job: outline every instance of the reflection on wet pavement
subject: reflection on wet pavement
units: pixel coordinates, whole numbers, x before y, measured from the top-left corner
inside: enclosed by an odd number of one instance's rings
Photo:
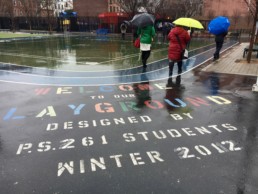
[[[48,76],[46,69],[26,68],[5,64],[1,66],[0,79],[13,82],[1,82],[0,125],[0,184],[2,192],[15,194],[26,193],[176,193],[195,193],[202,194],[213,193],[238,194],[247,193],[256,194],[258,190],[258,150],[257,125],[258,99],[256,94],[251,92],[251,87],[256,81],[256,77],[235,75],[231,75],[200,71],[197,61],[205,61],[208,57],[202,59],[195,57],[193,64],[185,63],[183,75],[168,76],[167,67],[165,63],[150,64],[146,71],[137,68],[108,72],[108,76],[118,76],[111,79],[106,75],[102,78],[96,78],[87,72],[77,72],[81,77],[85,73],[85,78],[76,77],[76,72],[71,72],[59,71],[50,71],[54,75]],[[35,85],[22,84],[20,82],[35,83]],[[101,72],[93,72],[97,75],[101,76]],[[58,84],[66,85],[54,86],[50,84]],[[37,85],[45,82],[48,85]],[[117,83],[110,86],[106,83]],[[124,78],[127,74],[132,78]],[[92,82],[92,86],[86,85]],[[95,81],[89,82],[90,78]],[[70,78],[59,78],[63,76]]]

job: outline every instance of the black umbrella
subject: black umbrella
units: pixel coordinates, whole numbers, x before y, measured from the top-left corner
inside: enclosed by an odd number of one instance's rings
[[[131,21],[129,22],[134,26],[136,26],[142,28],[140,27],[144,27],[150,25],[154,25],[155,21],[155,17],[153,15],[146,13],[143,13],[135,15]]]

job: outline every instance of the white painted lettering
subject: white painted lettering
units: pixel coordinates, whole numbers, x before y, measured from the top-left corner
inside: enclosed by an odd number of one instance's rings
[[[90,159],[91,163],[91,167],[92,171],[96,171],[96,167],[97,165],[100,169],[105,170],[106,168],[105,164],[104,159],[105,158],[101,157],[100,156],[99,161],[93,158]]]
[[[32,148],[32,144],[30,143],[26,143],[24,144],[20,144],[16,154],[18,155],[21,154],[22,150],[30,150],[28,149]]]
[[[182,132],[183,131],[189,136],[196,136],[196,134],[194,133],[192,133],[194,132],[189,129],[191,128],[182,128]]]
[[[212,132],[208,131],[205,127],[194,127],[199,133],[203,134],[207,133],[209,134]]]
[[[114,119],[114,123],[118,125],[119,124],[125,124],[125,122],[123,118],[118,118],[120,119],[114,118],[113,121]]]
[[[148,116],[140,116],[141,120],[144,122],[151,122],[153,120]]]
[[[182,120],[183,118],[178,114],[170,114],[171,117],[175,120]]]
[[[160,136],[158,135],[156,131],[152,131],[154,135],[157,139],[163,139],[167,138],[167,137],[163,131],[161,130],[159,130]]]
[[[182,114],[191,119],[193,119],[193,118],[190,113],[184,113]]]
[[[216,127],[218,126],[216,125],[210,125],[207,127],[210,127],[221,133],[222,131]]]
[[[88,121],[79,121],[78,123],[78,127],[81,128],[85,128],[89,127]]]
[[[140,132],[136,133],[142,135],[145,140],[149,140],[146,134],[148,134],[148,132]]]
[[[168,129],[167,132],[173,137],[181,137],[182,135],[175,129]]]
[[[118,168],[122,167],[120,159],[121,156],[122,158],[122,155],[114,155],[110,156],[111,159],[115,159],[115,160],[117,167],[120,167]]]
[[[107,126],[111,125],[111,124],[108,119],[104,119],[100,120],[101,125],[103,126]]]
[[[57,89],[57,93],[58,95],[61,94],[70,94],[73,92],[69,91],[70,89],[71,91],[72,87],[65,87],[61,88],[61,87]]]
[[[230,124],[222,124],[222,128],[223,127],[229,130],[230,131],[235,131],[238,129]]]
[[[123,136],[124,137],[126,142],[132,142],[136,141],[136,139],[132,133],[124,133]]]
[[[58,129],[58,123],[51,123],[47,125],[46,131],[53,131]]]
[[[138,123],[138,122],[135,117],[128,117],[129,122],[132,123]]]
[[[70,161],[68,165],[68,163],[64,163],[64,165],[61,161],[58,165],[58,171],[57,175],[58,177],[62,175],[65,170],[67,170],[70,174],[74,174],[74,162],[72,161]]]
[[[161,158],[160,157],[160,153],[156,151],[149,151],[151,152],[146,152],[150,159],[152,163],[156,163],[156,161],[163,162],[165,161]]]
[[[73,129],[73,122],[71,121],[67,122],[64,123],[64,127],[65,131],[67,129]]]
[[[207,96],[208,99],[220,105],[225,104],[231,104],[231,101],[228,100],[222,97],[218,96]]]
[[[134,165],[141,165],[145,164],[144,161],[140,161],[143,159],[139,156],[141,154],[139,153],[131,153],[129,154]]]

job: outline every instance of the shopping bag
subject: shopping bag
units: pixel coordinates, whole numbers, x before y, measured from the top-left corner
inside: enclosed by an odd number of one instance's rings
[[[134,42],[134,47],[139,48],[140,48],[140,38],[137,38]]]

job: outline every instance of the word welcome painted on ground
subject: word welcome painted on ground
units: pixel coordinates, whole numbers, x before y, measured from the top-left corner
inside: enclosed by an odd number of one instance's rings
[[[99,156],[87,158],[82,158],[78,160],[61,161],[56,164],[56,173],[57,177],[107,170],[111,165],[120,168],[127,166],[141,166],[147,164],[158,164],[166,161],[171,162],[169,155],[174,155],[181,159],[200,159],[211,156],[214,154],[223,154],[242,150],[233,140],[215,141],[208,144],[200,144],[189,147],[184,145],[174,147],[165,152],[152,148],[155,147],[153,141],[163,142],[168,141],[172,142],[177,139],[211,136],[215,134],[232,133],[238,131],[237,127],[229,123],[219,124],[210,124],[206,126],[195,126],[180,128],[164,128],[161,126],[155,130],[149,128],[146,130],[143,128],[135,130],[137,124],[141,124],[155,123],[159,118],[147,114],[138,115],[141,109],[134,100],[136,98],[135,94],[114,94],[115,91],[130,92],[136,89],[129,85],[122,85],[120,86],[107,86],[99,87],[98,92],[95,90],[87,90],[83,87],[40,88],[35,90],[36,96],[50,94],[52,90],[57,95],[67,95],[74,94],[76,90],[79,94],[87,94],[87,100],[98,100],[98,103],[76,102],[63,105],[62,113],[54,104],[50,104],[42,108],[37,107],[33,107],[34,110],[27,110],[24,112],[22,107],[9,107],[3,117],[3,121],[7,122],[15,120],[22,120],[32,118],[41,120],[44,118],[58,118],[64,114],[71,119],[76,119],[76,121],[71,120],[60,123],[58,120],[50,123],[46,123],[46,127],[38,130],[43,130],[48,133],[62,130],[76,133],[76,129],[91,129],[101,127],[116,126],[120,126],[124,125],[129,126],[127,131],[121,133],[116,135],[116,139],[112,138],[112,131],[109,135],[105,134],[97,135],[98,134],[85,135],[79,138],[68,138],[51,140],[47,139],[39,142],[24,142],[17,145],[16,156],[24,156],[34,154],[39,154],[61,152],[65,154],[67,150],[84,149],[89,149],[96,146],[101,149],[115,142],[118,142],[126,147],[136,143],[148,143],[150,150],[143,152],[117,153],[107,156]],[[205,96],[201,97],[167,98],[154,100],[150,99],[144,101],[145,108],[149,108],[150,112],[160,111],[166,107],[172,107],[176,109],[181,109],[187,107],[197,107],[226,106],[232,104],[230,100],[220,96]],[[194,115],[186,111],[178,113],[168,113],[170,119],[174,121],[180,121],[185,119],[194,120]],[[167,88],[159,83],[152,86],[145,84],[136,88],[142,91],[157,89],[164,90],[174,89],[172,88]],[[111,115],[112,118],[95,119],[91,120],[83,119],[78,120],[78,118],[87,118],[87,114],[100,115]],[[129,100],[117,101],[111,102],[108,96],[109,101],[106,101],[105,93],[111,93],[115,99],[120,98],[133,98]],[[118,113],[119,116],[114,117],[111,113]],[[121,112],[129,114],[122,117]],[[98,95],[90,95],[96,92]],[[104,94],[99,95],[99,92],[103,92]],[[137,116],[132,115],[137,112]]]
[[[197,97],[187,97],[183,99],[178,98],[170,99],[165,98],[164,100],[147,100],[143,102],[145,106],[153,110],[157,110],[162,109],[166,106],[170,106],[174,108],[182,108],[186,107],[190,104],[197,107],[204,105],[205,106],[210,106],[212,102],[212,104],[216,104],[220,105],[231,104],[231,101],[219,96],[206,96],[205,98]],[[112,103],[108,102],[104,102],[98,103],[93,107],[87,107],[87,103],[80,103],[76,102],[76,104],[71,104],[63,105],[68,107],[66,114],[79,115],[88,111],[94,110],[98,113],[112,113],[117,112],[114,107]],[[73,94],[72,90],[73,91],[78,91],[81,93],[93,92],[97,90],[86,90],[85,87],[60,87],[56,89],[56,95],[67,94]],[[134,91],[135,87],[128,85],[121,85],[116,87],[114,86],[101,86],[97,89],[101,92],[128,91]],[[124,101],[122,102],[114,102],[119,105],[115,107],[117,107],[124,112],[127,112],[132,110],[137,111],[141,110],[141,108],[137,107],[137,102],[133,101]],[[45,116],[54,117],[58,116],[55,110],[54,105],[50,105],[35,113],[35,118],[40,118]],[[23,115],[16,115],[17,111],[18,113],[17,107],[11,107],[4,116],[3,119],[5,121],[9,120],[24,119],[26,118],[26,113]],[[48,94],[51,90],[51,88],[40,88],[35,90],[36,95],[44,95]],[[154,87],[148,84],[141,84],[136,86],[140,91],[153,90]],[[114,94],[114,98],[135,98],[135,94]],[[163,90],[171,90],[174,88],[168,88],[163,85],[165,84],[155,84],[156,89]],[[105,99],[105,95],[98,95],[96,96],[88,96],[89,98],[85,100],[94,99]]]

